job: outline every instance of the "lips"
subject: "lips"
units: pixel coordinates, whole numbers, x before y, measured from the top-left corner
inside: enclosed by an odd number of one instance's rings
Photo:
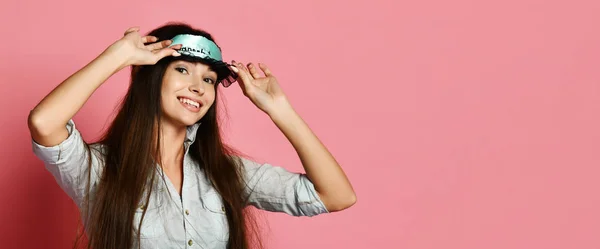
[[[199,101],[193,100],[189,98],[183,97],[178,97],[179,102],[187,109],[193,112],[199,112],[200,108],[202,105],[203,104]]]

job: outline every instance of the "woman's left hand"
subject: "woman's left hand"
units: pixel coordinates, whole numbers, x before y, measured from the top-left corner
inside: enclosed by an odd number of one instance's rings
[[[289,107],[289,103],[284,93],[280,87],[276,78],[265,64],[261,63],[257,65],[253,63],[249,63],[247,68],[244,64],[234,61],[232,69],[238,74],[238,82],[245,96],[246,96],[260,109],[271,116],[277,111]],[[263,72],[259,73],[259,68]]]

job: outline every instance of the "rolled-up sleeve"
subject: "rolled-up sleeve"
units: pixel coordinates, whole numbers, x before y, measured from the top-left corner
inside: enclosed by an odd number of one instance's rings
[[[47,170],[52,174],[59,185],[75,202],[79,207],[86,193],[88,180],[91,179],[93,185],[97,182],[99,173],[98,170],[98,157],[96,153],[91,153],[78,130],[77,130],[73,121],[69,120],[66,127],[69,134],[67,138],[59,144],[55,146],[49,147],[44,146],[37,143],[32,139],[32,145],[34,154],[43,162]],[[92,154],[92,172],[89,173],[90,167],[88,159],[90,154]]]
[[[248,199],[248,204],[263,210],[275,212],[282,212],[294,216],[313,216],[328,212],[315,189],[314,185],[305,174],[295,173],[289,171],[281,167],[275,166],[268,164],[261,164],[244,158],[240,158],[244,168],[246,188],[245,189]]]

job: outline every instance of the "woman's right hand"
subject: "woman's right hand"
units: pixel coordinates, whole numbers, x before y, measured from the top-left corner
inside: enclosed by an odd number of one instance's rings
[[[151,36],[141,36],[139,32],[139,27],[133,27],[126,30],[123,37],[110,46],[108,50],[118,50],[118,53],[126,56],[124,67],[135,65],[151,65],[156,63],[163,58],[167,56],[177,56],[181,55],[176,51],[181,48],[181,44],[170,47],[172,40],[166,40],[157,43],[157,37]],[[144,45],[149,42],[151,44]]]

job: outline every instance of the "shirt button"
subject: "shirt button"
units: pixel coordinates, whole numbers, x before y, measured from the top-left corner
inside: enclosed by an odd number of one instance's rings
[[[189,240],[188,243],[189,246],[192,246],[193,245],[193,241],[191,240]]]
[[[189,215],[189,210],[186,209],[185,212],[186,215]]]
[[[221,209],[224,213],[225,211],[225,207],[223,206],[222,205]]]

